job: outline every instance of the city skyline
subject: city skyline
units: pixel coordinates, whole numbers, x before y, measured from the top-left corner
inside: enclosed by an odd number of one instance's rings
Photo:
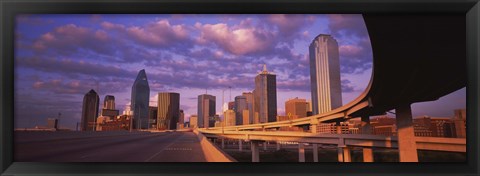
[[[339,42],[343,103],[348,103],[364,90],[370,78],[371,62],[371,50],[367,34],[361,15],[226,15],[222,16],[194,15],[130,15],[75,15],[64,17],[52,15],[18,16],[18,27],[16,32],[18,52],[15,58],[17,64],[15,100],[16,106],[16,127],[29,127],[40,124],[46,117],[53,117],[60,111],[66,118],[59,122],[63,126],[74,128],[74,122],[80,121],[81,96],[91,89],[95,89],[101,97],[108,94],[117,97],[117,109],[122,110],[129,103],[128,97],[132,83],[138,70],[145,69],[151,83],[150,95],[155,95],[159,92],[172,91],[181,93],[180,109],[184,109],[186,119],[196,112],[197,96],[207,91],[218,98],[222,95],[222,91],[231,85],[233,97],[252,90],[254,84],[253,77],[260,71],[263,64],[267,64],[277,76],[278,99],[277,104],[278,115],[283,115],[283,105],[286,100],[295,97],[310,99],[310,85],[307,47],[313,37],[321,33],[332,34]],[[438,108],[447,116],[453,109],[465,107],[465,88],[454,93],[452,97]],[[428,109],[429,105],[423,105],[426,111],[419,113],[439,113]],[[221,103],[216,103],[216,114],[221,114]],[[33,26],[37,26],[36,31],[28,30]],[[157,100],[156,96],[151,96],[149,100]],[[32,106],[32,102],[44,102]],[[31,111],[24,110],[31,107]],[[227,102],[234,100],[229,98]]]

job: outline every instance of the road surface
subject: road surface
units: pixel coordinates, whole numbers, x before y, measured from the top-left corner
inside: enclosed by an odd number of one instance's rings
[[[100,132],[83,135],[80,137],[74,137],[83,132],[75,132],[60,134],[55,134],[55,132],[30,132],[30,134],[16,134],[14,149],[14,161],[19,162],[206,162],[206,160],[198,139],[194,133],[190,132],[165,132],[151,133],[147,132],[139,133],[123,133],[115,135],[114,133],[105,135]],[[40,136],[48,136],[43,140]]]

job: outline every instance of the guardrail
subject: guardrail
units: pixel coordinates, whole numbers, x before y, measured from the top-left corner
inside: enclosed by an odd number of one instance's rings
[[[218,131],[214,130],[198,129],[199,132],[203,133],[206,137],[217,138],[222,138],[239,139],[247,141],[286,141],[303,143],[322,144],[331,144],[341,146],[387,148],[398,148],[397,137],[390,137],[377,135],[357,134],[319,134],[300,132],[284,132],[276,131],[278,132],[256,131]],[[449,138],[427,137],[414,137],[417,145],[417,149],[422,150],[457,152],[466,152],[466,138]]]
[[[216,146],[209,141],[203,134],[198,132],[199,131],[194,130],[193,132],[197,135],[198,139],[199,139],[202,150],[204,153],[205,157],[208,162],[236,162],[236,160],[221,150]]]

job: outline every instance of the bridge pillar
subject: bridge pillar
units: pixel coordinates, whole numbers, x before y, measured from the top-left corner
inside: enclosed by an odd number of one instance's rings
[[[305,162],[305,147],[304,143],[298,143],[298,150],[299,162]]]
[[[367,147],[363,148],[363,162],[372,162],[374,161],[373,150],[372,148],[365,148]]]
[[[239,151],[243,151],[243,142],[240,138],[239,141]]]
[[[263,144],[263,150],[266,151],[267,149],[267,142],[266,140]]]
[[[338,161],[339,162],[344,162],[344,158],[343,153],[344,155],[343,148],[342,147],[338,147],[337,151]]]
[[[396,108],[396,122],[397,128],[398,144],[399,156],[400,162],[418,162],[418,158],[417,149],[414,133],[414,129],[412,119],[412,114],[410,104],[406,105],[401,105]]]
[[[223,137],[221,140],[221,146],[223,150],[225,147],[225,141]]]
[[[362,134],[370,134],[372,133],[371,128],[370,121],[370,117],[367,115],[361,117],[361,130]],[[363,162],[373,162],[373,149],[371,148],[364,147],[363,150]]]
[[[351,154],[350,147],[346,146],[344,147],[343,148],[343,162],[352,162],[351,159]]]
[[[281,148],[281,145],[278,141],[276,144],[276,149],[278,152]]]
[[[259,157],[259,142],[257,141],[251,141],[251,146],[252,158],[252,162],[260,162]]]
[[[338,158],[338,162],[344,162],[344,155],[343,157],[344,153],[343,151],[344,143],[343,138],[340,138],[339,144],[338,145],[337,154]],[[342,134],[341,124],[338,120],[336,123],[336,133],[340,135]]]
[[[313,154],[313,160],[314,162],[318,162],[318,144],[312,144]]]

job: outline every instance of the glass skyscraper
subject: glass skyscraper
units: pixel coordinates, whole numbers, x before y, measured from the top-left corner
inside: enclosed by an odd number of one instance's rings
[[[198,96],[198,104],[197,108],[198,116],[198,127],[200,128],[204,128],[209,127],[209,121],[210,117],[214,117],[214,116],[216,112],[216,97],[212,95],[207,94],[203,94]]]
[[[157,125],[157,129],[162,130],[167,130],[165,129],[171,130],[176,129],[178,120],[179,120],[180,114],[180,95],[179,93],[167,92],[162,92],[158,93],[158,104]]]
[[[148,129],[148,115],[150,90],[145,70],[143,68],[138,74],[136,79],[132,87],[131,98],[131,110],[133,110],[134,121],[133,128],[136,129]]]
[[[85,95],[83,101],[82,115],[81,124],[81,131],[95,131],[95,122],[99,112],[99,97],[97,93],[92,89],[87,93]]]
[[[331,35],[319,34],[312,42],[309,47],[310,67],[312,99],[312,111],[314,115],[323,113],[342,106],[342,98],[340,74],[339,54],[338,43]]]
[[[271,73],[267,71],[265,64],[263,70],[263,71],[258,74],[255,78],[254,102],[254,108],[255,114],[258,114],[258,123],[275,122],[276,120],[277,112],[276,79],[276,75]]]
[[[104,104],[103,109],[107,109],[114,110],[115,108],[115,97],[112,95],[106,95],[104,99]]]
[[[236,120],[236,125],[243,125],[243,112],[244,110],[248,110],[247,107],[247,101],[245,96],[236,96],[235,99],[235,106]]]

